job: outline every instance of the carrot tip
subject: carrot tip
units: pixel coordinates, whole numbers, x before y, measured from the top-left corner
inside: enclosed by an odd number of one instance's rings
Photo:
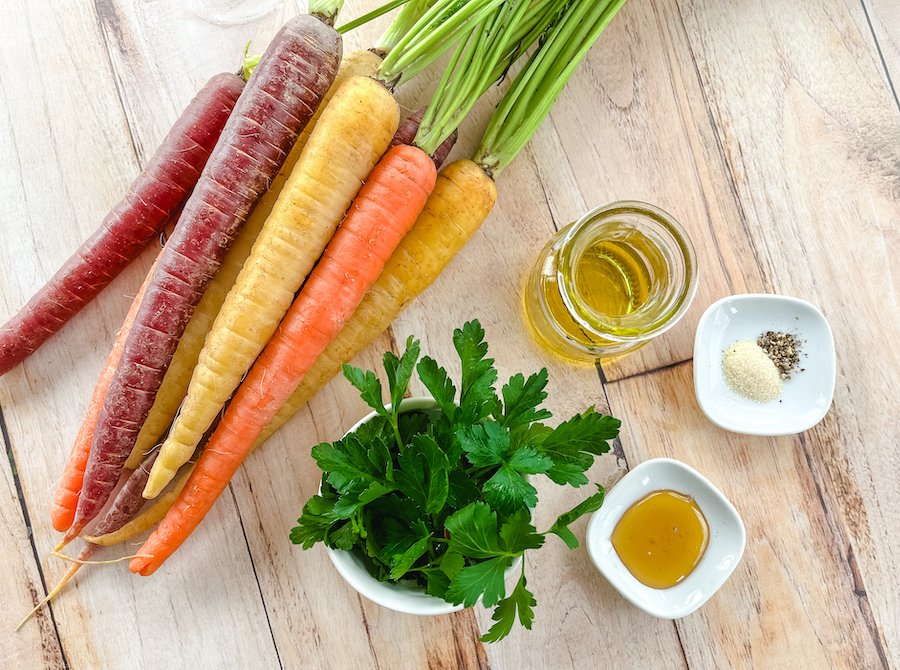
[[[155,571],[158,566],[154,565],[155,556],[146,554],[139,554],[133,558],[129,564],[129,570],[134,573],[143,576],[149,576]]]
[[[56,550],[58,551],[78,536],[84,528],[84,522],[75,522],[68,530],[65,534],[61,543]]]

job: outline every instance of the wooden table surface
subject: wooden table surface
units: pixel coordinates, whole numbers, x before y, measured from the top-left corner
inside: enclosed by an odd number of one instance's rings
[[[450,331],[472,317],[482,320],[502,377],[549,368],[548,408],[560,419],[594,404],[623,420],[620,437],[588,474],[609,488],[630,468],[651,457],[672,456],[698,469],[733,501],[747,526],[747,550],[728,583],[699,611],[675,622],[650,617],[628,603],[596,572],[583,545],[572,552],[554,537],[528,561],[529,584],[537,598],[535,625],[491,646],[477,642],[491,620],[481,607],[439,617],[401,615],[369,603],[343,582],[320,546],[305,552],[288,542],[288,533],[319,480],[310,445],[339,437],[366,409],[345,379],[336,379],[244,465],[197,533],[155,576],[135,577],[124,563],[87,567],[55,602],[16,634],[12,628],[68,567],[49,553],[59,538],[48,522],[50,504],[68,451],[118,327],[155,252],[148,251],[60,333],[0,381],[5,456],[0,467],[0,668],[529,668],[876,668],[900,666],[900,457],[900,348],[900,7],[895,0],[630,0],[580,67],[538,135],[500,177],[498,203],[483,227],[440,277],[355,363],[370,368],[412,333],[437,360],[453,361]],[[128,186],[195,91],[215,72],[234,69],[249,39],[260,51],[284,21],[305,7],[277,0],[51,2],[34,0],[5,13],[0,44],[0,321],[10,317],[92,231]],[[644,199],[670,212],[688,229],[698,251],[702,277],[693,307],[676,327],[633,355],[595,367],[563,364],[532,343],[519,309],[524,275],[550,234],[590,208],[617,199]],[[692,390],[692,342],[704,308],[723,296],[750,292],[796,295],[821,307],[835,332],[838,366],[834,405],[821,423],[804,433],[776,439],[725,433],[703,417]],[[539,482],[538,528],[584,494]],[[495,91],[466,119],[454,157],[470,156],[490,115]],[[431,72],[399,91],[408,109],[426,102],[437,75]],[[368,47],[386,24],[382,20],[346,36],[346,48]],[[348,0],[344,20],[378,4],[373,0]],[[111,560],[137,551],[133,542],[98,555]],[[573,526],[583,539],[587,519]]]

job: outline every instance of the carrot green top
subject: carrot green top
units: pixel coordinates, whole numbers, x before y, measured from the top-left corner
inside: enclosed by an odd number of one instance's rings
[[[308,5],[308,13],[319,17],[330,26],[333,26],[336,18],[343,6],[344,0],[309,0]]]
[[[543,37],[540,46],[532,55],[499,104],[472,159],[495,178],[525,145],[547,115],[578,64],[626,0],[574,0],[568,8],[560,15]]]
[[[503,3],[503,0],[437,0],[425,12],[403,35],[396,43],[384,60],[377,76],[379,80],[391,86],[396,86],[408,80],[426,68],[455,43],[458,36],[462,30],[488,15]]]
[[[471,24],[467,35],[461,39],[428,107],[416,138],[417,145],[429,154],[460,124],[477,100],[494,83],[502,79],[513,64],[548,28],[572,0],[508,0]]]

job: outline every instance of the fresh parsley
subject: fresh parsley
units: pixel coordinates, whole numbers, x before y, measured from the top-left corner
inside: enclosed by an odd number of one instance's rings
[[[498,375],[477,319],[454,331],[453,341],[463,367],[458,389],[443,368],[427,356],[420,359],[420,342],[410,338],[401,357],[386,352],[384,361],[390,404],[384,405],[382,384],[375,374],[344,364],[344,374],[376,413],[375,418],[333,444],[321,443],[311,451],[323,473],[321,492],[307,502],[290,538],[307,549],[319,542],[366,556],[373,576],[382,581],[412,580],[430,593],[454,604],[494,606],[493,625],[482,641],[498,641],[507,635],[517,619],[530,630],[536,602],[526,583],[524,551],[541,547],[550,533],[558,536],[572,549],[579,542],[568,526],[580,516],[596,511],[603,503],[604,487],[561,516],[542,534],[530,522],[538,494],[529,477],[543,474],[557,484],[579,487],[589,482],[584,473],[617,435],[620,421],[590,409],[552,428],[541,423],[552,415],[542,407],[548,378],[546,368],[528,377],[517,373],[496,393]],[[400,412],[401,402],[414,372],[435,399],[437,410]],[[504,574],[518,557],[523,557],[521,573],[511,594],[506,593]]]

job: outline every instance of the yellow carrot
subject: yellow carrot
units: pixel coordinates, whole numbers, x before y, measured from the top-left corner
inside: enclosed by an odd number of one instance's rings
[[[387,148],[399,123],[399,106],[386,88],[369,77],[353,77],[342,85],[323,112],[234,285],[207,338],[191,380],[186,397],[157,459],[144,495],[153,498],[188,458],[275,330],[307,274],[311,270],[366,177]]]
[[[252,246],[272,210],[322,111],[339,87],[352,76],[368,76],[376,72],[381,61],[381,57],[367,50],[357,50],[344,55],[334,82],[314,115],[299,136],[282,167],[265,194],[260,198],[199,303],[180,341],[150,413],[141,430],[126,467],[135,469],[146,453],[155,447],[169,428],[185,396],[193,370],[197,363],[206,337],[244,263],[250,254]]]

